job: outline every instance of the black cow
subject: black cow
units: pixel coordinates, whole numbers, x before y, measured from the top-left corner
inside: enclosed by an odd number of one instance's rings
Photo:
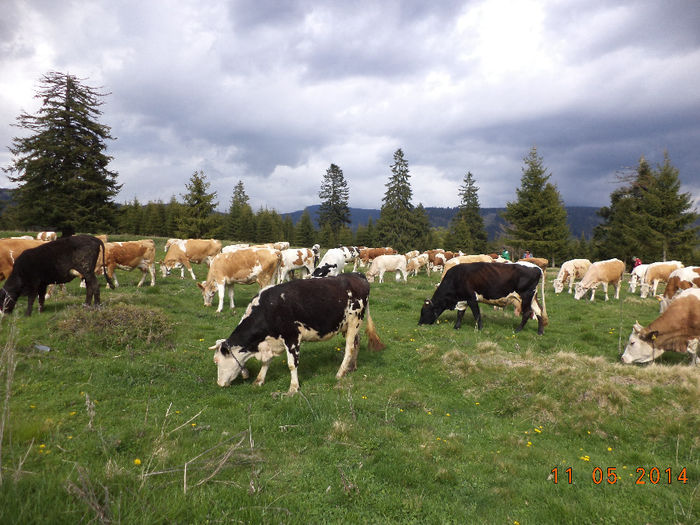
[[[520,331],[535,311],[538,321],[538,334],[542,336],[547,320],[545,307],[540,308],[535,296],[538,282],[542,277],[542,296],[544,305],[544,281],[542,269],[528,263],[520,264],[475,262],[456,265],[448,271],[433,296],[432,300],[426,299],[421,310],[419,324],[433,324],[444,310],[455,308],[460,301],[466,301],[472,312],[479,330],[483,327],[478,302],[483,299],[492,300],[503,298],[514,292],[518,294],[522,300],[522,320],[516,332]],[[455,329],[460,328],[465,309],[461,307],[458,311]]]
[[[101,251],[104,271],[104,244],[99,238],[85,235],[63,237],[23,252],[15,262],[13,270],[0,293],[0,312],[12,312],[18,298],[26,295],[28,299],[27,316],[31,315],[34,300],[38,295],[39,303],[39,312],[43,311],[45,296],[48,284],[57,284],[69,282],[76,277],[84,277],[87,290],[86,305],[90,305],[93,298],[95,306],[100,303],[99,284],[95,275],[95,268]],[[105,271],[106,279],[110,287],[114,288],[113,283]]]
[[[369,299],[370,285],[362,274],[350,273],[322,279],[294,280],[263,289],[253,298],[240,322],[228,338],[219,340],[210,349],[215,351],[214,360],[218,368],[217,384],[227,387],[240,373],[245,379],[249,376],[244,364],[253,356],[263,363],[254,385],[263,385],[271,358],[286,352],[288,365],[291,375],[289,394],[294,394],[299,388],[297,372],[300,343],[304,341],[319,341],[326,340],[341,332],[346,338],[344,359],[336,375],[337,379],[356,369],[361,324],[366,312],[367,322],[365,329],[368,335],[370,350],[381,350],[384,346],[378,337],[369,312]]]

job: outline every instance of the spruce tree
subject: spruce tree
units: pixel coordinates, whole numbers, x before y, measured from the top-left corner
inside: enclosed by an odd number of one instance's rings
[[[311,247],[315,242],[316,233],[309,212],[305,209],[295,228],[295,244],[298,246],[307,247]]]
[[[215,207],[218,203],[213,200],[217,197],[216,192],[207,193],[210,185],[206,178],[205,173],[201,170],[194,172],[186,186],[188,193],[183,196],[184,203],[181,209],[181,215],[176,219],[177,229],[177,236],[183,238],[205,238],[214,236],[216,224],[213,215]]]
[[[328,225],[335,239],[339,239],[341,228],[346,225],[350,225],[350,212],[348,204],[349,200],[349,190],[342,170],[336,164],[331,164],[326,173],[322,181],[319,195],[321,202],[318,212],[318,216],[319,224],[322,229]]]
[[[394,154],[394,163],[391,167],[392,174],[387,184],[379,219],[376,226],[376,240],[380,245],[392,247],[400,252],[405,252],[416,247],[419,242],[428,235],[429,229],[424,210],[416,213],[412,201],[412,192],[408,164],[401,149],[398,149]]]
[[[502,216],[508,224],[506,228],[506,242],[518,250],[529,250],[533,255],[549,259],[552,266],[567,253],[570,234],[566,211],[556,186],[549,181],[551,175],[544,166],[542,158],[538,154],[534,145],[524,160],[525,165],[522,169],[521,186],[516,190],[517,200],[513,202],[508,202]]]
[[[10,151],[14,157],[11,165],[3,170],[11,174],[8,179],[19,184],[14,193],[18,221],[25,227],[49,227],[57,229],[70,225],[77,231],[94,232],[116,226],[116,207],[113,201],[122,186],[117,183],[117,173],[108,169],[111,157],[105,154],[107,140],[113,140],[110,127],[98,122],[104,97],[109,94],[84,84],[76,76],[51,71],[42,77],[41,86],[34,98],[42,100],[42,107],[35,116],[24,112],[18,117],[15,126],[29,132],[28,136],[13,138]]]
[[[234,188],[226,221],[226,234],[229,239],[238,240],[242,240],[247,237],[251,240],[246,230],[250,229],[249,219],[252,214],[252,210],[249,204],[249,198],[245,191],[243,182],[240,179]]]
[[[483,219],[480,214],[480,205],[478,195],[478,188],[471,172],[467,172],[459,189],[461,201],[457,212],[451,221],[447,239],[445,247],[451,250],[460,250],[470,253],[482,253],[486,251],[487,235]]]

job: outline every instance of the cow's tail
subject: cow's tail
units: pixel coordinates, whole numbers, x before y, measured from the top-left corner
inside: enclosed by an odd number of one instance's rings
[[[112,289],[115,289],[114,283],[107,273],[106,268],[106,263],[105,259],[106,255],[106,248],[103,241],[99,238],[102,254],[102,270],[109,287]]]
[[[542,312],[542,316],[543,326],[547,326],[549,321],[548,316],[546,311],[545,290],[545,270],[542,270],[541,290],[542,298],[542,303],[540,306]],[[539,305],[539,300],[538,303]]]
[[[379,351],[384,350],[385,346],[380,339],[376,331],[376,328],[372,320],[369,309],[369,303],[366,309],[366,321],[365,330],[368,337],[368,348],[373,351]]]

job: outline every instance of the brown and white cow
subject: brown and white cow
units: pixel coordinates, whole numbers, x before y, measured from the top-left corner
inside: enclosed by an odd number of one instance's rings
[[[46,241],[52,241],[57,239],[57,235],[55,231],[43,231],[38,233],[37,234],[36,238],[37,240]]]
[[[407,270],[408,274],[413,273],[414,277],[418,275],[418,271],[425,266],[427,272],[428,258],[428,253],[422,253],[412,258],[407,261]]]
[[[450,269],[458,264],[463,264],[475,262],[491,262],[495,261],[488,255],[482,254],[477,254],[473,255],[464,255],[453,257],[448,260],[444,263],[444,268],[441,276],[441,280],[444,279],[446,273]]]
[[[261,289],[274,283],[280,264],[281,255],[279,251],[268,248],[249,248],[227,253],[220,253],[213,258],[209,270],[206,281],[197,284],[202,291],[205,306],[210,306],[214,295],[218,290],[219,298],[217,312],[222,312],[226,286],[229,286],[230,309],[234,309],[234,284],[250,284],[257,283]]]
[[[297,249],[287,249],[281,251],[281,261],[279,269],[279,276],[277,282],[280,283],[285,281],[289,273],[295,270],[306,270],[306,277],[310,277],[314,269],[314,264],[316,255],[312,248],[299,248]]]
[[[573,259],[565,262],[562,265],[557,276],[553,282],[554,290],[557,294],[562,292],[567,281],[568,281],[569,287],[568,293],[571,294],[574,285],[575,279],[582,279],[592,262],[588,259]]]
[[[605,300],[608,301],[608,285],[611,284],[616,287],[615,299],[619,299],[619,294],[625,266],[621,260],[615,258],[607,260],[593,262],[581,281],[575,285],[575,292],[574,299],[579,300],[591,289],[591,295],[590,300],[594,301],[595,292],[598,285],[602,285],[605,295]]]
[[[649,264],[640,264],[632,269],[629,282],[629,293],[635,293],[637,286],[641,283]]]
[[[621,360],[626,364],[651,362],[666,351],[686,352],[691,355],[691,364],[697,364],[698,360],[697,350],[700,337],[700,289],[693,288],[683,291],[658,318],[646,327],[637,322],[634,326]]]
[[[652,295],[656,295],[659,282],[667,282],[671,273],[675,270],[683,267],[684,265],[679,261],[667,261],[665,262],[659,262],[651,263],[647,269],[641,282],[640,295],[643,298],[647,298],[651,290]]]
[[[8,278],[12,271],[17,257],[24,251],[44,244],[44,241],[33,239],[20,239],[6,238],[0,240],[0,280],[4,280]]]
[[[390,247],[381,247],[377,248],[367,248],[359,249],[353,268],[354,272],[358,267],[363,267],[371,263],[375,258],[381,255],[393,255],[398,253],[396,250]]]
[[[155,257],[156,253],[155,242],[150,239],[143,239],[143,240],[119,242],[111,242],[105,243],[105,266],[108,276],[113,280],[115,287],[118,285],[115,269],[130,271],[137,268],[142,271],[142,275],[141,279],[137,285],[138,288],[145,282],[146,276],[149,273],[151,281],[150,286],[155,286]],[[96,270],[97,275],[102,274],[102,265],[99,260]]]
[[[221,252],[221,242],[214,239],[187,239],[185,240],[179,240],[170,245],[164,259],[161,264],[161,269],[163,277],[167,277],[172,269],[180,267],[181,271],[181,278],[184,278],[184,269],[187,268],[193,280],[197,280],[190,263],[200,263],[204,262],[209,264],[212,258]]]
[[[700,267],[696,266],[690,266],[674,270],[670,275],[666,287],[663,294],[657,297],[660,302],[660,314],[665,311],[677,295],[683,290],[694,288],[700,288]]]
[[[385,272],[392,271],[396,272],[396,280],[399,280],[401,274],[405,283],[407,282],[407,262],[404,255],[396,254],[392,255],[380,255],[374,258],[369,269],[366,274],[367,279],[370,283],[374,282],[374,278],[378,275],[380,284],[383,282],[383,277]]]

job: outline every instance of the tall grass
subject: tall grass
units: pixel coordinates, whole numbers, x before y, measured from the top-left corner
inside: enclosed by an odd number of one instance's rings
[[[371,285],[371,313],[386,350],[370,353],[363,339],[357,371],[338,381],[334,378],[343,356],[342,338],[302,345],[299,369],[300,395],[285,397],[290,380],[285,358],[274,361],[262,388],[239,379],[229,388],[218,388],[209,345],[231,332],[258,287],[237,286],[235,312],[206,309],[192,279],[159,278],[155,288],[135,288],[140,275],[121,272],[119,290],[102,290],[103,306],[97,310],[81,307],[85,292],[70,282],[66,292],[50,299],[42,315],[5,317],[0,332],[0,344],[14,352],[16,366],[11,391],[6,386],[2,397],[9,399],[9,416],[4,419],[0,523],[56,522],[189,523],[216,522],[349,523],[697,523],[700,519],[700,371],[679,355],[664,355],[656,366],[624,367],[617,357],[636,319],[646,325],[658,315],[658,303],[622,292],[621,301],[574,301],[570,295],[546,292],[550,324],[539,337],[533,320],[518,334],[512,311],[482,306],[483,331],[475,331],[468,311],[461,331],[452,328],[456,313],[444,312],[438,325],[417,326],[421,301],[434,292],[437,276]],[[605,476],[612,467],[617,483],[595,482],[598,467]],[[654,484],[648,475],[655,466],[663,476]],[[644,484],[637,484],[638,468],[645,468]],[[260,364],[249,362],[253,379]],[[51,347],[47,353],[36,350],[36,344]],[[204,279],[204,265],[194,269]]]

